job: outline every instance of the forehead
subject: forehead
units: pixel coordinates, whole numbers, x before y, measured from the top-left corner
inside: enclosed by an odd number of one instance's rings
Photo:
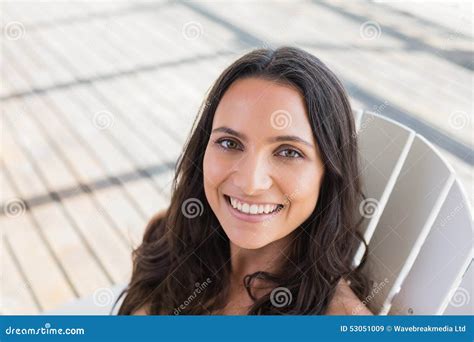
[[[248,78],[235,81],[227,90],[218,105],[214,118],[213,128],[226,126],[238,131],[244,132],[248,135],[267,136],[279,134],[297,134],[313,142],[313,136],[304,100],[300,92],[291,86],[273,81],[256,78]]]

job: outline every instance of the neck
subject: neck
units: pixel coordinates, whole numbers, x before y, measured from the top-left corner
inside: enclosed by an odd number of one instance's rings
[[[274,273],[278,271],[286,258],[285,255],[288,255],[289,240],[289,236],[284,238],[257,249],[247,249],[239,247],[231,242],[230,241],[231,264],[231,279],[233,284],[239,287],[243,285],[244,276],[260,271]]]

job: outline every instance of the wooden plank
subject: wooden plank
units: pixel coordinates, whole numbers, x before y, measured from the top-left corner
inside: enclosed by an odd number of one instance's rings
[[[86,7],[88,17],[94,14],[98,14],[102,13],[106,14],[115,11],[131,9],[138,4],[132,0],[125,0],[118,2],[97,2],[85,1],[83,3]],[[159,3],[163,2],[163,0],[157,0],[152,3]]]
[[[24,26],[33,27],[49,23],[69,17],[74,16],[80,9],[80,2],[69,3],[65,3],[57,1],[51,2],[45,2],[43,1],[35,3],[25,3],[17,1],[9,3],[10,5],[5,11],[10,15],[12,15],[26,25]]]
[[[0,257],[2,266],[0,269],[0,314],[34,314],[38,312],[40,307],[36,300],[30,286],[22,272],[21,266],[13,259],[11,252],[11,248],[7,240],[6,232],[4,227],[1,224],[0,235],[1,240]],[[11,215],[23,215],[26,207],[12,187],[5,174],[4,163],[0,169],[0,187],[2,190],[0,193],[0,202],[4,211],[3,217],[0,217],[0,224],[2,219],[12,219]],[[3,134],[2,136],[2,144],[3,142]],[[9,215],[5,217],[5,213]]]
[[[110,278],[112,279],[114,284],[122,282],[128,279],[131,268],[131,260],[130,249],[126,247],[124,240],[117,235],[115,229],[110,226],[110,222],[106,214],[103,209],[95,206],[87,194],[71,198],[64,202],[64,206],[74,220],[81,234],[91,247],[100,262]]]
[[[50,144],[54,142],[59,147],[60,151],[61,159],[67,159],[70,171],[73,172],[80,181],[85,184],[91,184],[94,180],[108,175],[100,170],[80,144],[65,130],[63,126],[58,125],[58,120],[51,116],[50,109],[46,107],[44,103],[38,98],[30,98],[29,102],[32,107],[36,108],[43,113],[44,118],[47,122],[51,122],[51,125],[43,125],[39,122],[36,123],[41,126],[51,138]],[[113,216],[109,215],[117,227],[121,227],[121,223],[114,220]],[[103,208],[106,202],[98,200]],[[107,202],[110,209],[114,202]],[[123,204],[118,203],[119,207],[123,210]],[[131,212],[134,208],[129,205],[129,209]],[[95,194],[91,193],[92,198],[96,198]],[[162,207],[162,198],[159,206]],[[149,196],[150,200],[155,197]],[[140,219],[137,224],[142,222]],[[120,232],[124,234],[124,230]],[[122,238],[126,238],[125,234]]]
[[[82,179],[85,183],[93,185],[97,181],[103,180],[110,176],[115,176],[115,174],[110,174],[107,169],[96,154],[92,154],[93,147],[86,148],[87,144],[77,133],[74,126],[64,125],[64,115],[60,112],[60,108],[56,108],[55,116],[51,115],[51,119],[56,123],[47,128],[51,136],[55,130],[62,132],[54,136],[56,140],[61,142],[61,148],[65,156],[73,156],[70,161],[74,168],[79,174],[83,174]],[[100,205],[109,215],[114,224],[119,230],[124,238],[127,238],[129,228],[138,226],[141,227],[144,223],[141,214],[130,201],[134,201],[128,194],[126,187],[111,185],[104,190],[99,189],[94,191],[93,195]],[[44,112],[50,114],[46,108]],[[62,103],[67,99],[63,99]],[[58,125],[61,121],[62,125]]]
[[[94,159],[90,149],[88,151],[78,138],[78,135],[69,127],[64,125],[63,116],[59,109],[54,113],[42,97],[31,97],[29,100],[31,107],[41,114],[41,120],[36,122],[45,132],[58,147],[63,158],[67,159],[69,164],[82,183],[92,185],[97,181],[108,178],[107,170],[100,165],[97,159]],[[113,192],[114,196],[104,196],[101,190],[94,192],[90,195],[98,205],[99,207],[103,208],[113,222],[112,226],[116,227],[125,241],[128,239],[128,233],[123,224],[115,215],[109,212],[106,208],[113,210],[114,213],[127,213],[127,221],[130,226],[134,226],[143,227],[143,221],[139,214],[125,196],[124,190],[120,187],[114,189],[110,189],[109,193]],[[43,125],[41,121],[47,122],[50,124]],[[110,185],[112,188],[116,185]],[[35,117],[34,113],[30,114]]]
[[[70,34],[72,29],[76,38],[75,41],[75,48],[81,50],[88,49],[89,54],[95,56],[96,60],[101,62],[103,66],[99,69],[102,74],[111,73],[118,73],[122,71],[131,70],[133,67],[133,62],[128,59],[126,55],[122,54],[108,42],[108,27],[103,27],[91,26],[88,24],[79,23],[63,30],[64,38]]]
[[[71,218],[75,221],[77,228],[81,230],[81,235],[92,249],[109,277],[116,281],[120,281],[125,278],[122,278],[123,270],[116,269],[115,261],[123,261],[123,267],[130,266],[125,262],[130,260],[130,256],[125,246],[125,241],[120,239],[115,230],[112,226],[108,215],[94,199],[94,193],[64,201],[62,202]],[[44,133],[31,129],[30,133],[36,136],[36,143],[43,147],[46,152],[53,157],[52,161],[65,165],[64,169],[73,174],[75,179],[71,179],[68,186],[74,185],[78,182],[84,182],[77,173],[58,151],[52,147],[53,141],[46,142]],[[42,160],[38,165],[45,175],[53,169],[46,161]],[[83,216],[78,216],[77,212],[83,212],[88,221],[86,225]],[[27,120],[22,120],[23,124],[27,125]],[[53,189],[59,189],[56,185]],[[74,202],[77,206],[72,205]],[[33,123],[30,127],[33,128]],[[55,176],[52,173],[51,177]]]
[[[161,158],[154,164],[158,165],[168,162],[176,162],[181,146],[168,136],[161,125],[159,120],[164,121],[161,117],[155,120],[151,119],[153,114],[147,112],[150,110],[138,104],[135,97],[131,101],[122,97],[123,100],[118,100],[121,93],[137,93],[141,90],[133,86],[133,80],[123,79],[123,81],[115,81],[112,85],[108,83],[96,86],[106,97],[117,100],[110,100],[116,106],[134,118],[128,127],[133,124],[135,129],[133,131],[142,137],[142,140],[147,140],[146,145],[154,149],[154,154]],[[158,201],[154,202],[154,210],[151,214],[168,205],[162,193]],[[155,177],[162,180],[162,175]],[[159,140],[154,137],[160,137]]]
[[[12,255],[11,247],[7,240],[6,232],[1,223],[2,218],[0,218],[0,236],[1,240],[0,257],[1,261],[0,274],[0,314],[34,314],[38,312],[40,307],[36,299],[26,278],[22,273],[21,267],[14,259]],[[0,193],[0,203],[3,207],[4,211],[9,213],[9,215],[14,215],[21,214],[25,208],[10,184],[5,175],[5,170],[3,166],[0,169],[0,187],[2,190]],[[14,219],[9,216],[4,216],[3,219]]]
[[[76,180],[56,153],[52,149],[32,121],[28,119],[30,109],[25,106],[26,102],[10,101],[4,104],[5,112],[9,122],[9,129],[13,130],[14,139],[18,139],[21,143],[30,153],[34,154],[37,159],[41,161],[41,165],[48,165],[48,169],[44,175],[47,182],[47,187],[52,190],[66,188],[76,184]],[[10,120],[8,117],[18,115],[23,113],[21,120]]]
[[[174,42],[180,42],[180,46],[184,47],[189,52],[195,55],[202,54],[207,54],[211,51],[234,49],[237,44],[235,32],[201,14],[196,12],[185,6],[180,5],[171,7],[163,12],[164,21],[172,28],[172,33],[167,33],[167,38]],[[151,29],[156,28],[157,23],[151,15],[143,18],[143,22],[148,24]],[[245,11],[253,10],[242,4],[236,13],[241,13],[245,18]],[[219,5],[214,7],[210,12],[219,11],[224,7]],[[235,3],[230,3],[225,5],[230,11]],[[216,45],[216,36],[221,43]],[[207,7],[205,4],[200,3],[199,6]],[[265,14],[268,9],[265,5]],[[227,13],[232,17],[231,11]],[[251,24],[247,22],[244,27]],[[258,21],[262,22],[261,18],[257,15],[261,19]]]
[[[50,99],[64,111],[61,117],[67,121],[68,126],[72,127],[82,139],[82,144],[88,147],[90,153],[96,152],[96,158],[106,170],[106,174],[115,176],[124,181],[123,186],[128,196],[133,202],[137,204],[142,217],[150,217],[154,212],[150,203],[156,203],[162,200],[154,186],[150,181],[146,179],[142,182],[134,182],[130,183],[123,179],[124,175],[135,171],[137,166],[134,163],[134,159],[122,145],[117,145],[121,142],[110,134],[95,127],[93,122],[94,116],[99,110],[88,107],[85,103],[83,98],[85,90],[83,86],[50,95]],[[144,198],[150,199],[144,202]]]
[[[14,68],[14,61],[12,61],[7,58],[2,60],[2,75],[3,79],[8,85],[9,95],[11,94],[25,92],[31,90],[31,88],[29,84],[23,80],[23,79]]]
[[[80,176],[82,181],[87,184],[92,184],[97,180],[103,179],[109,176],[108,169],[100,162],[100,157],[91,153],[93,151],[92,147],[86,149],[89,139],[80,137],[77,125],[80,118],[76,116],[74,121],[69,125],[65,120],[65,116],[72,113],[69,106],[62,105],[62,108],[56,108],[54,104],[50,103],[56,111],[54,114],[48,106],[39,99],[36,102],[35,108],[41,109],[42,117],[46,122],[51,122],[52,124],[45,128],[49,135],[53,137],[55,141],[60,142],[61,153],[69,159],[69,161]],[[137,229],[141,232],[145,224],[143,219],[140,214],[131,203],[121,187],[118,188],[112,185],[112,188],[97,191],[91,194],[105,211],[113,222],[115,227],[119,230],[124,239],[128,239],[131,231],[135,236]],[[57,102],[61,104],[68,102],[64,96]],[[142,192],[140,199],[147,198],[154,198],[153,196],[143,197],[147,192]]]
[[[18,191],[18,195],[22,195],[25,199],[44,194],[45,190],[44,186],[30,162],[25,158],[11,135],[11,131],[7,127],[7,122],[18,120],[22,120],[23,113],[12,113],[8,115],[6,110],[7,104],[4,103],[1,108],[2,112],[2,123],[4,128],[2,131],[2,151],[3,159],[6,165],[11,165],[16,180]],[[23,132],[23,144],[29,145],[27,132]]]
[[[89,79],[98,76],[108,67],[103,60],[97,60],[93,54],[90,54],[78,47],[75,39],[70,39],[70,37],[74,37],[75,32],[72,29],[68,30],[69,37],[63,32],[63,28],[58,28],[54,27],[47,30],[37,31],[36,36],[37,41],[43,46],[45,50],[51,50],[50,54],[55,55],[55,60],[59,60],[59,63],[67,63],[67,67],[75,75],[76,79]]]
[[[140,92],[140,88],[136,87],[133,82],[133,78],[122,78],[119,80],[96,85],[98,89],[108,97],[110,103],[113,103],[114,107],[128,114],[122,116],[128,125],[130,131],[136,132],[149,147],[153,149],[154,153],[158,157],[156,164],[176,161],[179,155],[181,148],[165,131],[162,123],[166,122],[163,117],[163,112],[159,114],[159,117],[152,119],[152,114],[150,108],[139,104],[136,98],[131,99],[126,97],[120,97],[119,94],[128,93],[135,94]],[[118,110],[114,112],[120,113]]]
[[[122,58],[127,61],[127,65],[128,69],[132,69],[155,63],[157,56],[147,53],[147,49],[143,49],[142,45],[146,39],[143,35],[138,37],[133,37],[132,39],[124,34],[124,33],[128,32],[128,28],[123,24],[124,20],[122,16],[121,20],[106,21],[101,18],[92,18],[88,21],[87,28],[94,31],[93,37],[96,37],[98,31],[101,35],[96,40],[100,38],[100,44],[106,49],[110,49],[117,55],[123,56]],[[138,43],[142,48],[136,48]]]
[[[57,81],[51,77],[54,75],[54,70],[49,70],[41,59],[31,58],[27,51],[28,51],[28,47],[35,44],[30,35],[25,35],[25,37],[14,41],[14,44],[5,44],[2,51],[4,58],[13,61],[18,69],[20,69],[29,76],[28,84],[30,89],[50,87],[54,85]]]
[[[45,235],[52,248],[63,266],[65,271],[77,290],[79,296],[90,294],[98,288],[109,285],[111,282],[108,276],[104,271],[99,257],[89,242],[90,237],[77,232],[77,222],[71,222],[74,217],[71,213],[54,204],[41,206],[33,209],[32,212]],[[92,223],[90,229],[98,229]],[[90,217],[93,223],[94,218]]]
[[[29,9],[26,3],[16,2],[2,2],[2,10],[4,10],[6,15],[5,22],[16,21],[26,24],[28,23],[28,18],[30,17],[31,9]]]
[[[176,68],[170,70],[165,69],[155,72],[137,75],[136,79],[143,88],[150,89],[144,96],[148,97],[145,101],[150,103],[150,108],[154,109],[152,115],[163,122],[167,129],[175,138],[175,140],[181,141],[183,146],[191,130],[197,111],[198,106],[197,101],[198,93],[194,92],[191,96],[189,89],[188,80],[185,78],[178,79],[177,75],[172,75]],[[176,103],[175,97],[181,98],[185,97],[186,101],[179,100],[180,105]],[[175,89],[181,94],[169,93],[171,89]]]
[[[187,47],[188,42],[183,36],[181,27],[176,30],[176,22],[168,20],[167,13],[173,10],[173,6],[164,7],[159,13],[151,13],[143,12],[138,14],[134,13],[122,18],[122,24],[124,29],[122,33],[127,36],[127,41],[136,41],[136,48],[153,56],[152,63],[167,61],[178,61],[194,55]],[[210,51],[206,51],[202,46],[199,53],[208,55]],[[139,39],[139,37],[145,37],[145,39]],[[166,54],[162,53],[166,50]]]
[[[4,166],[5,166],[4,160],[5,156],[2,155],[2,157],[0,160],[0,190],[1,188],[0,195],[0,205],[4,204],[9,200],[19,197],[19,193],[13,189],[13,187],[9,180],[7,179]],[[2,135],[1,143],[3,148],[7,147],[9,146],[5,144],[4,145],[5,141],[3,134]],[[0,230],[0,235],[2,232],[2,230]]]
[[[71,222],[61,205],[51,199],[52,204],[32,208],[31,213],[33,222],[40,223],[41,234],[44,234],[44,243],[48,244],[54,254],[61,264],[64,270],[66,275],[71,281],[78,293],[81,295],[90,293],[91,290],[109,283],[103,272],[95,261],[91,252],[85,244],[82,237],[78,235],[73,226],[75,222]],[[7,143],[8,148],[14,152],[16,156],[16,162],[23,164],[30,162],[25,155],[23,150],[18,147],[13,141],[10,131],[4,131],[4,138]],[[9,160],[6,160],[6,167],[12,168],[10,173],[16,184],[20,184],[23,178],[18,178],[15,168],[16,164],[11,165]],[[30,175],[32,179],[37,178],[37,170],[31,170]],[[49,191],[43,182],[43,193],[48,193]],[[84,282],[83,279],[88,279],[88,282]],[[20,192],[24,199],[24,194]]]
[[[44,99],[44,97],[34,95],[22,100],[22,103],[27,111],[24,120],[30,120],[31,124],[37,127],[38,133],[56,153],[58,155],[58,159],[63,160],[67,170],[74,176],[74,180],[66,185],[74,185],[78,182],[85,184],[91,183],[95,180],[103,177],[104,171],[95,162],[91,156],[67,129],[61,123],[62,112],[53,112],[53,110]]]
[[[74,81],[75,76],[60,63],[58,63],[57,56],[51,53],[53,52],[42,44],[38,44],[38,37],[36,31],[29,32],[25,41],[21,40],[23,44],[15,47],[19,54],[27,56],[31,62],[29,63],[38,63],[40,70],[33,72],[29,69],[29,64],[21,66],[27,68],[31,77],[38,78],[38,75],[47,80],[48,83],[43,85],[37,85],[38,88],[43,87],[53,86]],[[35,82],[30,81],[30,85]]]
[[[103,130],[104,134],[112,138],[115,145],[121,146],[121,150],[132,160],[135,166],[146,167],[159,163],[162,159],[153,148],[149,141],[145,141],[143,136],[140,133],[140,123],[134,122],[132,118],[125,115],[120,108],[116,106],[114,102],[109,100],[103,95],[105,91],[100,91],[98,87],[86,88],[81,99],[84,103],[85,107],[89,109],[86,113],[92,121],[95,113],[102,111],[110,112],[113,118],[113,126],[107,129]]]
[[[46,246],[44,241],[38,234],[28,214],[24,214],[11,218],[4,216],[0,217],[0,223],[15,253],[16,258],[20,264],[27,279],[27,282],[38,299],[41,310],[51,309],[66,301],[71,300],[76,297],[68,281],[65,277],[56,260]]]
[[[136,208],[123,194],[122,189],[115,187],[111,187],[100,190],[96,193],[96,196],[102,204],[103,208],[108,214],[123,237],[130,252],[142,239],[143,232],[148,220],[138,213]],[[147,197],[143,196],[141,201],[147,201]],[[136,181],[138,182],[146,182],[147,180]],[[129,255],[131,259],[131,253]]]
[[[0,283],[0,313],[3,315],[14,315],[19,314],[24,315],[37,314],[39,311],[39,307],[36,302],[30,289],[30,285],[21,274],[19,269],[15,263],[7,247],[6,237],[2,238],[1,256]],[[0,222],[4,219],[0,218]]]
[[[46,95],[48,103],[62,113],[61,118],[64,123],[69,127],[69,130],[74,130],[81,139],[83,145],[88,146],[89,153],[96,153],[96,160],[102,161],[101,166],[106,169],[105,173],[111,175],[116,175],[133,171],[135,167],[132,161],[114,144],[114,140],[110,138],[107,129],[100,129],[107,127],[108,118],[113,129],[114,124],[114,119],[113,114],[107,111],[101,112],[104,107],[94,109],[85,102],[84,95],[88,86],[81,85],[70,89],[66,89],[52,93]],[[99,121],[104,119],[102,126]]]
[[[5,59],[3,55],[4,54],[0,54],[0,67],[1,65],[0,72],[0,97],[4,97],[8,95],[13,92],[12,87],[11,89],[11,84],[8,80],[6,74],[6,68],[4,67],[5,63]]]

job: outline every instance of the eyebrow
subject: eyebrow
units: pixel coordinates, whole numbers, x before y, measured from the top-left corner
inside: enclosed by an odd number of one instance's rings
[[[313,144],[312,144],[305,140],[297,136],[291,135],[284,135],[280,136],[272,137],[266,140],[269,142],[280,142],[289,141],[298,142],[306,145],[312,148],[314,148]],[[220,132],[229,134],[239,138],[245,141],[247,141],[248,140],[245,134],[236,131],[228,127],[223,126],[212,130],[212,133]]]

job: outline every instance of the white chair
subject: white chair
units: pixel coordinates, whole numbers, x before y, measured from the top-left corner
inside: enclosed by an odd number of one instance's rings
[[[367,199],[361,203],[361,214],[366,217],[363,226],[363,233],[369,247],[369,255],[364,269],[374,281],[374,287],[366,302],[376,314],[424,315],[443,314],[450,303],[449,314],[468,310],[471,315],[474,311],[469,301],[473,291],[473,281],[466,281],[460,286],[464,274],[471,274],[466,272],[473,256],[473,224],[468,202],[461,186],[450,166],[430,143],[410,129],[377,114],[358,111],[356,115],[360,148],[362,176],[365,185],[364,190]],[[363,250],[362,246],[354,262],[359,263]],[[459,290],[465,299],[459,299]]]
[[[369,255],[364,269],[374,281],[374,287],[365,302],[377,314],[413,315],[453,314],[474,314],[469,301],[473,293],[473,271],[471,267],[467,270],[473,256],[473,225],[468,202],[452,169],[433,146],[414,131],[391,120],[370,112],[356,111],[355,115],[360,147],[361,167],[366,199],[359,207],[365,218],[361,228],[369,247]],[[119,285],[109,291],[84,298],[48,314],[91,314],[106,315],[110,313],[113,303],[125,285]],[[359,263],[363,252],[362,246],[353,263]],[[100,296],[108,302],[100,304]]]

